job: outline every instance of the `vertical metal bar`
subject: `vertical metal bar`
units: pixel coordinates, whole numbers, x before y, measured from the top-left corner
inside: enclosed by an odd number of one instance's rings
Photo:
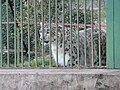
[[[9,67],[9,12],[8,3],[9,5],[8,0],[6,0],[6,11],[7,15],[6,13],[7,17],[7,67]]]
[[[79,43],[79,0],[77,0],[77,48],[78,60],[78,65],[80,65],[80,53],[79,50],[80,52]]]
[[[101,29],[101,0],[98,0],[98,10],[99,8],[98,13],[98,24],[99,36],[99,66],[101,66],[101,44],[100,46],[101,39],[100,41],[101,35],[100,37]]]
[[[114,42],[115,38],[114,40],[115,36],[115,32],[114,29],[115,31],[115,26],[113,25],[117,25],[115,23],[115,12],[114,14],[115,10],[114,7],[115,9],[115,4],[114,0],[107,0],[106,5],[107,9],[106,12],[107,14],[106,19],[107,23],[106,21],[107,27],[106,33],[107,35],[106,39],[108,40],[106,42],[107,46],[106,44],[107,54],[106,52],[107,56],[106,58],[108,59],[106,59],[107,63],[106,61],[107,67],[107,68],[111,68],[109,69],[115,68],[115,47],[114,49],[115,45],[115,40]],[[117,15],[119,15],[118,13]],[[116,18],[118,18],[117,16]],[[117,28],[119,28],[118,26]]]
[[[111,39],[113,38],[114,42],[113,41],[112,43],[112,39],[110,44],[109,42],[110,45],[106,46],[109,47],[111,47],[111,48],[108,49],[110,49],[112,49],[112,47],[113,42],[114,43],[114,50],[112,50],[114,51],[110,50],[110,53],[108,54],[112,55],[112,51],[114,53],[114,68],[120,68],[120,29],[119,31],[120,27],[120,7],[119,9],[120,4],[120,0],[114,0],[113,4],[114,2],[114,5],[113,9],[115,10],[113,10],[114,14],[113,21],[110,22],[112,23],[113,22],[114,27],[113,25],[114,28],[113,31],[111,26],[110,30],[106,31],[108,32],[112,32],[107,34],[109,35],[110,33],[110,36],[113,32],[113,36],[111,36]],[[111,9],[109,7],[106,9]],[[110,12],[112,13],[112,9]],[[109,36],[106,38],[110,38]],[[110,16],[112,16],[111,13]],[[110,25],[109,23],[108,27]],[[111,1],[112,3],[112,0],[110,0]]]
[[[65,34],[64,21],[64,12],[65,14],[64,7],[64,0],[62,0],[62,25],[63,37],[63,56],[64,68],[66,64],[65,61],[65,35],[64,32]]]
[[[36,0],[34,0],[34,21],[35,33],[35,58],[36,62],[35,65],[37,68],[37,19],[36,14],[37,16],[36,11]]]
[[[51,50],[51,0],[49,0],[49,14],[48,12],[49,16],[49,56],[50,54],[49,67],[53,66],[52,65],[52,61],[51,63],[52,58],[50,57],[52,57],[51,53],[52,55]]]
[[[85,60],[85,66],[87,66],[86,53],[86,0],[84,0],[84,48]]]
[[[2,0],[0,0],[0,67],[2,67]]]
[[[94,65],[94,58],[93,60],[94,55],[93,44],[93,0],[91,0],[91,47],[92,53],[91,51],[92,57],[92,68]]]
[[[43,4],[43,0],[41,2],[41,6],[42,18],[42,66],[44,67],[45,66],[44,57],[44,11]]]
[[[24,62],[23,58],[24,60],[23,55],[23,8],[22,10],[23,7],[22,0],[20,0],[20,12],[21,22],[20,20],[21,24],[21,67],[23,67],[23,60]]]
[[[19,48],[20,44],[20,36],[19,29],[17,29],[17,66],[19,66],[20,56],[20,46]]]
[[[70,8],[69,6],[70,10],[70,56],[71,68],[72,66],[73,61],[72,58],[72,0],[69,0],[69,4]]]
[[[58,4],[58,0],[55,0],[55,17],[56,29],[56,53],[57,65],[58,67],[58,7],[57,9]]]
[[[17,40],[16,45],[17,43],[16,49],[17,47],[17,53],[16,51],[17,55],[17,63],[16,61],[17,65],[18,66],[19,66],[20,58],[20,46],[19,48],[20,44],[20,36],[19,29],[17,29],[17,34],[16,32],[17,36],[16,34],[17,39],[15,40]],[[18,26],[18,25],[17,24],[17,26]]]
[[[29,68],[30,66],[30,19],[29,21],[30,17],[29,11],[30,13],[29,4],[29,0],[27,0],[28,5],[27,3],[28,15],[27,14],[28,19],[28,56]]]
[[[16,56],[17,58],[16,54],[17,50],[16,49],[16,29],[17,31],[16,26],[16,0],[14,0],[14,67],[16,67]]]

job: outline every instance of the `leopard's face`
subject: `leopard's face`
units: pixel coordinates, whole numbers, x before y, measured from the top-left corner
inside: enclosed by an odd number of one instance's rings
[[[54,25],[50,30],[48,27],[46,27],[45,28],[46,24],[43,29],[41,27],[40,34],[40,39],[42,42],[43,40],[45,44],[49,44],[47,43],[51,42],[51,44],[55,44],[57,39],[58,39],[58,44],[62,42],[62,27],[58,26],[58,27],[57,29]],[[57,31],[58,31],[58,32],[57,33]]]
[[[40,26],[39,34],[40,36],[40,41],[42,45],[44,42],[44,45],[47,45],[49,41],[49,30],[48,25],[44,24],[43,25],[41,21]]]

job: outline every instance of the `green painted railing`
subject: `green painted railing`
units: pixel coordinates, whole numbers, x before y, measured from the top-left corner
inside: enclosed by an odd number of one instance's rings
[[[0,17],[0,67],[2,67],[2,17]],[[2,16],[2,4],[1,0],[0,1],[0,16]]]
[[[86,68],[87,67],[92,68],[96,67],[101,68],[106,66],[106,30],[101,27],[103,22],[105,26],[106,10],[105,12],[106,7],[105,6],[106,0],[92,0],[60,0],[62,1],[56,0],[35,0],[31,1],[27,0],[26,1],[22,0],[12,0],[14,1],[8,0],[3,0],[5,1],[0,0],[0,66],[3,67],[36,67],[46,68],[59,67],[76,67],[74,66]],[[110,37],[113,43],[108,39],[108,54],[107,52],[108,58],[108,67],[116,67],[112,64],[119,62],[112,59],[118,59],[118,52],[112,52],[112,50],[116,51],[118,49],[112,46],[113,45],[119,48],[118,44],[120,43],[116,40],[112,40],[117,37],[114,32],[108,32],[108,37]],[[108,17],[107,19],[108,23],[108,29],[112,30],[113,29],[117,29],[116,22],[114,25],[114,18],[118,22],[120,22],[113,17],[113,12],[117,10],[112,9],[116,6],[112,3],[118,3],[112,0],[107,1],[108,13],[107,11]],[[103,51],[105,54],[102,56]],[[112,23],[109,21],[113,21]],[[117,14],[116,15],[117,18]]]
[[[107,38],[108,36],[107,41],[107,67],[112,68],[120,68],[120,40],[119,42],[120,38],[119,40],[120,36],[120,29],[119,31],[120,25],[120,16],[119,18],[120,14],[120,8],[118,8],[120,4],[120,1],[118,0],[107,0]]]

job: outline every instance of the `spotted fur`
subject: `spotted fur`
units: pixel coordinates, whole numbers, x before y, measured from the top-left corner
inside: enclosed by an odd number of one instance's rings
[[[94,61],[93,63],[95,66],[99,65],[99,31],[98,29],[90,30],[92,29],[87,29],[86,32],[86,39],[85,38],[85,30],[80,30],[79,32],[79,36],[77,33],[77,29],[74,27],[72,27],[72,31],[68,26],[66,29],[66,26],[63,32],[62,27],[63,26],[58,26],[57,31],[58,29],[58,33],[56,38],[56,26],[54,25],[52,26],[51,27],[51,32],[48,28],[44,28],[44,41],[49,41],[49,38],[52,38],[50,39],[51,41],[51,46],[53,58],[54,58],[56,63],[58,62],[59,65],[62,66],[65,64],[67,66],[78,66],[78,62],[80,61],[80,65],[84,66],[85,64],[85,49],[86,51],[86,60],[87,66],[91,66],[92,65],[92,52],[91,43],[92,45],[91,40],[91,32],[93,32],[93,52],[94,50],[93,57],[94,55],[93,59]],[[101,30],[100,33],[100,55],[101,63],[104,67],[106,64],[106,32],[103,30]],[[58,36],[58,60],[57,62],[56,53],[57,51],[56,40]],[[65,62],[64,64],[63,56],[64,56],[63,52],[65,52]],[[72,32],[72,42],[70,36],[70,32]],[[85,46],[84,47],[85,39],[86,41],[86,49],[84,48]],[[63,34],[65,35],[65,39],[64,40],[66,41],[63,41]],[[65,46],[63,49],[63,42],[65,42]],[[49,37],[49,33],[47,32],[50,32],[51,36],[52,37]],[[79,47],[79,52],[80,54],[78,55],[78,47]],[[80,60],[78,60],[78,57],[79,56],[80,56]],[[77,38],[78,35],[78,40]],[[72,55],[71,53],[72,51]],[[71,63],[72,61],[72,65]]]

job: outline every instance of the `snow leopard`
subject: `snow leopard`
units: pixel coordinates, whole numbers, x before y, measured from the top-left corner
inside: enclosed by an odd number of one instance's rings
[[[44,42],[47,43],[51,42],[51,48],[52,56],[57,64],[60,66],[85,66],[85,51],[86,49],[86,66],[90,67],[91,65],[92,67],[92,53],[93,55],[93,64],[94,66],[98,66],[99,64],[99,55],[101,60],[101,65],[104,66],[106,65],[106,31],[104,30],[100,30],[96,28],[92,30],[91,28],[87,28],[86,30],[81,30],[77,31],[78,29],[75,27],[69,28],[71,27],[64,27],[64,30],[61,25],[56,26],[54,23],[52,26],[51,24],[51,28],[50,30],[48,26],[47,29],[45,26],[44,31],[44,35],[43,37],[41,33],[41,41],[44,37]],[[58,52],[58,59],[56,56],[57,50]],[[100,46],[99,43],[99,34],[100,36]],[[56,34],[56,29],[59,32],[57,33]],[[56,44],[56,40],[58,39],[58,41]],[[64,54],[65,56],[65,62],[64,59]],[[86,44],[86,48],[85,49],[85,44]],[[69,35],[71,34],[72,36]],[[93,44],[93,49],[92,47]],[[92,32],[92,36],[91,34]],[[64,39],[63,37],[64,35]],[[58,46],[58,50],[57,49]],[[79,52],[78,50],[79,48]],[[93,54],[92,52],[93,50]],[[100,54],[99,52],[100,50]]]

